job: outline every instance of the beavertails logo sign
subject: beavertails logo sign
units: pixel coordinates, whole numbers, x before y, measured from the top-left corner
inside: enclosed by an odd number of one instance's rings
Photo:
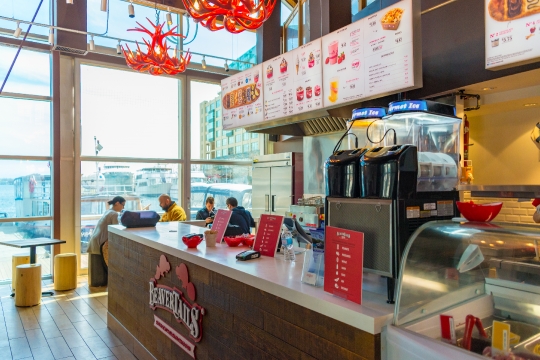
[[[170,272],[171,268],[170,264],[165,256],[161,254],[159,265],[157,265],[154,277],[150,279],[149,286],[149,302],[150,308],[154,310],[160,308],[173,314],[177,322],[181,323],[186,327],[189,332],[189,337],[195,342],[199,342],[202,337],[202,320],[205,310],[195,302],[196,298],[196,290],[193,284],[189,280],[188,270],[185,264],[181,263],[175,270],[176,275],[182,283],[182,289],[168,287],[157,283],[160,278],[164,277]],[[154,326],[166,335],[171,340],[195,359],[195,345],[154,314]],[[190,301],[186,300],[185,293]]]

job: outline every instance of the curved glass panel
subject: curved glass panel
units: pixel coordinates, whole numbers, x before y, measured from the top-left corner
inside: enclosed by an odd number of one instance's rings
[[[465,302],[486,293],[486,283],[513,289],[540,285],[540,228],[534,226],[503,223],[485,223],[442,221],[428,222],[418,229],[411,237],[402,258],[402,270],[399,277],[394,321],[396,325],[402,325],[423,318],[438,314],[449,308]],[[490,289],[490,292],[494,294],[496,309],[502,298]]]

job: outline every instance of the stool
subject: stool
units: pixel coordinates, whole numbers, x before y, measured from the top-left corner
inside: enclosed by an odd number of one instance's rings
[[[41,264],[24,264],[16,266],[16,286],[17,290],[15,294],[15,306],[33,306],[39,304],[41,300]]]
[[[12,289],[13,293],[15,290],[15,286],[16,280],[15,282],[16,272],[16,266],[23,264],[29,264],[30,262],[30,256],[27,254],[16,254],[12,256]]]
[[[77,255],[73,253],[65,253],[54,256],[54,290],[69,290],[77,288]]]

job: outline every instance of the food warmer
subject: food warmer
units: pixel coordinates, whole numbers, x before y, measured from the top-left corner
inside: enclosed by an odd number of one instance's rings
[[[398,280],[393,324],[384,327],[382,337],[382,359],[486,359],[481,354],[491,343],[490,337],[493,320],[510,323],[510,355],[504,359],[515,357],[519,359],[540,359],[540,227],[532,225],[446,221],[434,221],[423,225],[412,236],[403,254],[401,270]],[[462,348],[466,315],[478,316],[489,338],[482,338],[475,328],[469,341],[471,352]],[[456,331],[455,345],[441,340],[441,314],[452,316]]]

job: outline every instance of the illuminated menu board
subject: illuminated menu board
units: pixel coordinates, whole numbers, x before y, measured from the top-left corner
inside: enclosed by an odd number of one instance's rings
[[[293,75],[295,96],[294,97],[294,104],[293,115],[318,109],[323,107],[323,103],[322,98],[323,94],[322,89],[322,68],[321,39],[317,39],[292,51],[291,52],[292,58],[294,65],[294,71]]]
[[[253,68],[231,76],[221,81],[222,114],[223,126],[224,129],[230,129],[249,125],[264,121],[263,106],[262,73],[262,65],[256,65]]]
[[[264,120],[271,120],[288,116],[293,115],[294,111],[294,100],[296,96],[295,91],[293,75],[295,71],[295,64],[293,63],[292,52],[288,52],[265,62],[262,66],[264,74],[263,86],[264,92]]]
[[[322,108],[331,108],[341,104],[348,104],[422,87],[420,12],[420,0],[402,0],[389,7],[316,40],[222,81],[223,113],[224,129],[254,125],[265,121],[283,119]],[[238,91],[243,87],[250,89],[256,95],[248,101],[246,91]]]
[[[364,53],[364,21],[360,20],[345,27],[322,38],[323,62],[324,107],[327,107],[345,102],[347,102],[365,97],[365,79],[364,70],[365,66]]]
[[[513,1],[501,0],[485,0],[485,57],[486,69],[495,70],[526,64],[540,60],[540,0]]]

